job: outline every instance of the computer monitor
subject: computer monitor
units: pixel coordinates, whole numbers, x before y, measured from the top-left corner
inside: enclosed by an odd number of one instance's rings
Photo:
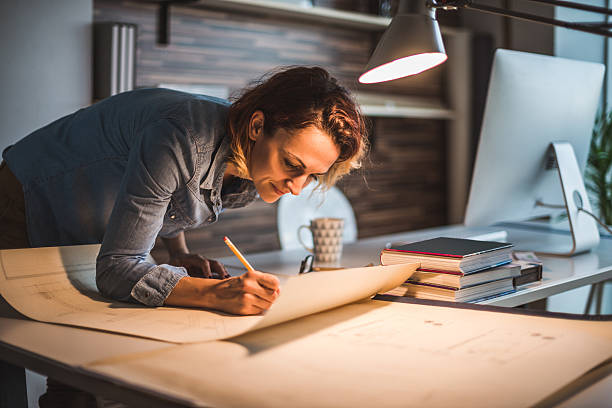
[[[539,203],[565,206],[572,234],[565,242],[538,242],[525,249],[549,253],[571,255],[589,250],[599,243],[599,235],[596,222],[578,207],[591,211],[582,178],[587,158],[604,75],[604,66],[600,64],[508,50],[498,49],[495,54],[465,219],[466,226],[484,226],[506,221],[514,222],[550,215],[554,210]]]

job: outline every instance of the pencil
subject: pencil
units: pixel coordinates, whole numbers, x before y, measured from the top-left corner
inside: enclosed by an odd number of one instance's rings
[[[224,236],[224,241],[230,249],[236,256],[246,268],[250,271],[254,271],[255,270],[246,259],[240,252],[227,236]]]

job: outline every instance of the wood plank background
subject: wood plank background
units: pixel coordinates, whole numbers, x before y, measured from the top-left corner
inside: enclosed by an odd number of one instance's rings
[[[275,19],[241,13],[173,6],[171,10],[170,45],[162,46],[156,45],[156,6],[152,3],[128,1],[94,0],[94,22],[117,21],[137,24],[136,87],[154,87],[161,83],[223,85],[233,93],[275,67],[290,65],[323,66],[351,90],[443,98],[442,66],[419,76],[374,86],[358,85],[357,79],[380,35],[358,30]],[[372,149],[369,161],[362,170],[345,178],[339,184],[354,208],[358,224],[359,238],[446,224],[445,122],[435,120],[388,118],[372,118],[370,135]],[[280,249],[276,225],[276,205],[270,205],[259,200],[248,207],[224,212],[219,223],[185,233],[190,249],[211,257],[231,255],[222,242],[223,235],[228,235],[246,253]],[[317,0],[317,5],[362,12],[375,11],[377,1]],[[158,244],[152,253],[158,261],[167,258],[163,246]]]

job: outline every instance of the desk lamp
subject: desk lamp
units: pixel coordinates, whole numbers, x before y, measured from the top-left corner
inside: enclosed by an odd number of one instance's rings
[[[383,82],[417,74],[441,64],[447,59],[438,23],[435,16],[436,9],[452,10],[460,8],[466,8],[494,14],[546,24],[612,37],[612,22],[569,22],[487,5],[474,3],[470,0],[400,0],[397,13],[383,35],[369,61],[364,72],[359,78],[359,82],[366,84]],[[535,2],[609,15],[612,15],[612,9],[559,0],[528,0]]]
[[[439,27],[435,17],[435,11],[440,8],[447,9],[468,8],[501,15],[612,37],[611,24],[606,22],[600,23],[573,23],[474,3],[470,0],[401,0],[398,8],[398,12],[383,35],[367,65],[365,72],[359,77],[359,82],[366,84],[388,81],[416,74],[432,68],[442,63],[447,59]],[[592,216],[580,169],[572,146],[568,143],[553,141],[550,145],[551,156],[558,170],[572,237],[572,246],[568,249],[545,252],[568,255],[585,252],[599,244],[599,233],[593,219],[587,217],[586,214]],[[610,9],[557,0],[529,0],[536,2],[610,15],[612,14]],[[543,205],[537,202],[533,205]]]

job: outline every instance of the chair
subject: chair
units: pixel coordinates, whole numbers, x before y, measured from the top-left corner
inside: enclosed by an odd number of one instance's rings
[[[311,184],[302,190],[301,194],[297,196],[286,194],[280,198],[277,210],[277,225],[281,249],[291,249],[302,248],[297,235],[300,225],[309,225],[311,219],[321,217],[344,218],[343,243],[355,242],[357,238],[357,226],[355,216],[350,202],[338,188],[334,187],[325,192],[314,191],[315,185]],[[312,246],[312,237],[303,232],[302,240],[308,245]]]

